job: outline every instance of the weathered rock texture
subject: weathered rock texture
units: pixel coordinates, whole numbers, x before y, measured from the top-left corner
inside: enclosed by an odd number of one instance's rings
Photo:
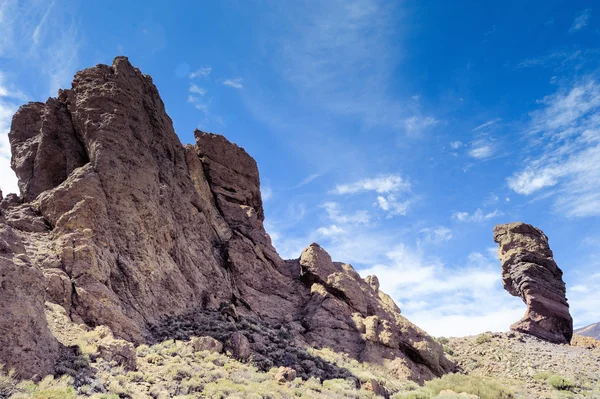
[[[498,252],[502,265],[502,275],[504,287],[512,296],[520,296],[527,305],[527,310],[525,315],[522,319],[511,326],[512,330],[523,332],[554,343],[569,343],[573,334],[573,323],[566,297],[566,291],[565,284],[562,279],[562,272],[555,262],[545,234],[539,228],[520,222],[494,226],[494,241],[499,244]]]
[[[18,177],[22,197],[10,196],[2,202],[3,215],[0,226],[11,237],[1,257],[2,284],[12,288],[1,292],[0,326],[3,338],[19,336],[24,342],[11,341],[0,347],[0,359],[25,374],[52,372],[56,343],[43,321],[44,300],[63,306],[71,320],[92,326],[107,325],[116,337],[137,343],[150,339],[149,328],[167,316],[181,315],[195,308],[210,311],[233,309],[227,316],[248,315],[285,326],[295,341],[344,351],[359,359],[386,364],[398,373],[419,381],[451,370],[452,364],[444,357],[442,347],[402,316],[393,301],[379,290],[377,278],[361,279],[350,265],[334,262],[316,243],[308,247],[298,260],[284,261],[279,257],[262,225],[264,220],[257,163],[242,149],[221,136],[195,131],[196,145],[181,146],[152,79],[132,66],[125,57],[116,57],[112,66],[100,65],[77,73],[70,88],[44,103],[27,103],[15,114],[9,136],[13,153],[12,166]],[[29,357],[38,367],[13,355],[18,352]],[[23,298],[17,306],[13,298]]]

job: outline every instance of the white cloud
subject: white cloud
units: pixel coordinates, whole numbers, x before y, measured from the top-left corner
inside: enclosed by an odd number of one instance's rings
[[[374,206],[386,212],[386,217],[389,218],[400,215],[405,216],[411,201],[407,199],[400,199],[398,194],[409,192],[411,187],[409,182],[398,175],[394,175],[390,174],[376,177],[363,179],[349,184],[345,184],[337,185],[330,193],[338,195],[343,195],[374,192],[378,194],[375,198]]]
[[[377,201],[374,205],[387,212],[387,217],[389,218],[395,216],[402,215],[402,216],[406,215],[408,208],[410,204],[410,201],[399,201],[395,194],[390,194],[385,197],[383,196],[377,196]]]
[[[401,62],[403,37],[399,33],[402,22],[392,17],[394,8],[399,7],[396,3],[385,3],[379,0],[334,0],[325,2],[300,1],[291,5],[286,3],[276,6],[281,29],[272,44],[276,51],[276,69],[294,91],[294,99],[305,100],[308,105],[328,116],[334,115],[352,118],[365,126],[386,128],[394,132],[417,135],[438,123],[437,119],[423,110],[419,102],[419,96],[408,94],[401,99],[389,92],[390,82],[397,81],[396,67]]]
[[[586,26],[587,26],[591,17],[591,11],[590,9],[586,9],[578,14],[575,18],[569,30],[569,32],[573,32],[578,31],[582,29]]]
[[[426,241],[435,243],[439,243],[443,242],[448,241],[453,238],[452,230],[446,227],[442,226],[436,226],[438,227],[427,228],[420,230],[420,233],[424,235]]]
[[[450,143],[451,148],[456,149],[457,149],[463,146],[463,143],[460,141],[454,141]]]
[[[294,186],[289,189],[292,190],[302,187],[310,183],[314,180],[322,176],[322,174],[318,173],[313,173],[315,174],[311,174]]]
[[[525,167],[507,179],[509,187],[518,194],[529,195],[540,192],[554,197],[554,207],[568,216],[582,217],[600,215],[600,167],[600,128],[600,85],[593,78],[587,78],[574,83],[570,88],[562,88],[556,93],[545,97],[539,101],[541,108],[530,113],[531,120],[527,136],[532,139],[531,149],[540,155],[524,159]],[[546,192],[547,188],[552,188],[552,192]]]
[[[202,88],[195,84],[191,84],[189,88],[189,92],[203,96],[206,94],[206,90]]]
[[[191,95],[188,95],[188,97],[187,102],[191,104],[197,109],[201,111],[206,115],[210,114],[209,113],[208,104],[204,103],[199,97]]]
[[[482,124],[478,126],[473,129],[473,132],[481,130],[491,126],[492,125],[500,121],[501,119],[502,118],[498,118],[491,120]]]
[[[271,199],[273,194],[271,187],[267,186],[262,186],[261,189],[261,197],[263,201],[267,201]]]
[[[5,102],[0,97],[0,188],[4,195],[11,193],[19,193],[16,176],[10,166],[11,152],[8,137],[8,133],[10,129],[10,123],[13,115],[16,111],[16,107],[10,104]]]
[[[366,269],[360,269],[361,275],[377,274],[381,283],[381,289],[392,296],[399,305],[404,315],[429,333],[438,336],[460,336],[477,334],[488,330],[507,331],[511,323],[520,319],[524,312],[524,306],[520,298],[512,298],[503,288],[497,266],[497,260],[492,260],[479,253],[470,254],[463,268],[452,268],[445,265],[438,259],[424,256],[419,250],[415,250],[403,244],[399,244],[385,254],[386,260]]]
[[[350,184],[337,185],[332,193],[341,195],[346,194],[352,194],[367,191],[374,191],[378,193],[387,193],[410,189],[410,183],[397,175],[386,175],[372,178],[363,179]]]
[[[77,22],[68,7],[54,7],[54,1],[28,0],[23,1],[5,0],[0,3],[0,14],[2,18],[2,33],[0,37],[0,56],[10,60],[12,64],[17,65],[21,63],[29,69],[34,64],[41,79],[49,90],[45,94],[56,95],[59,88],[68,86],[76,70],[81,40]]]
[[[473,143],[471,148],[468,153],[471,157],[482,160],[491,157],[494,153],[495,149],[492,143],[484,140],[478,140]]]
[[[471,223],[471,222],[476,223],[483,222],[490,219],[501,216],[504,214],[496,209],[492,212],[484,213],[479,207],[472,215],[467,212],[455,212],[452,216],[452,218],[460,222]]]
[[[430,127],[434,126],[440,122],[433,117],[427,116],[425,117],[414,115],[409,117],[404,120],[404,124],[405,132],[410,135],[419,135]]]
[[[22,101],[25,99],[23,94],[19,91],[5,85],[6,81],[4,73],[0,70],[0,187],[4,195],[11,193],[19,193],[17,177],[10,166],[11,152],[8,136],[13,115],[17,110],[17,105],[13,104],[13,100]]]
[[[329,237],[341,235],[346,233],[345,229],[341,228],[334,224],[335,225],[331,225],[328,227],[321,227],[317,229],[317,233],[322,236]]]
[[[370,215],[366,210],[361,210],[346,214],[341,211],[340,203],[335,202],[325,202],[322,206],[326,211],[329,219],[336,223],[341,224],[368,224],[370,221]]]
[[[234,88],[239,89],[243,88],[242,79],[243,78],[237,77],[239,78],[228,79],[224,81],[223,82],[224,85],[229,86]]]
[[[190,80],[191,79],[200,78],[204,78],[208,76],[211,73],[212,69],[211,67],[202,67],[191,73],[189,75]]]

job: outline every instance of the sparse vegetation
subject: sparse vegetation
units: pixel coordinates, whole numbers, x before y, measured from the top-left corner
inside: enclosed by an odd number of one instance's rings
[[[492,340],[492,335],[489,333],[484,333],[479,335],[478,335],[475,341],[476,345],[480,345],[484,343],[491,342]]]
[[[540,372],[533,377],[537,380],[545,381],[551,386],[555,389],[561,391],[572,391],[578,386],[574,383],[566,378],[548,371],[544,372]]]
[[[477,395],[481,399],[510,399],[515,398],[514,393],[509,389],[501,385],[496,381],[490,378],[457,374],[449,374],[439,378],[426,382],[424,386],[415,392],[405,393],[398,393],[391,398],[396,399],[420,399],[441,398],[450,398],[454,395],[449,394],[443,395],[439,395],[441,391],[449,390],[459,394],[464,393]]]

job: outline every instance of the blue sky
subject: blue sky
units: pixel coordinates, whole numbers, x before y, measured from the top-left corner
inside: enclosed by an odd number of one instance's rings
[[[458,1],[235,1],[125,2],[110,0],[100,2],[0,0],[0,186],[5,193],[16,190],[6,135],[12,114],[24,101],[42,101],[69,84],[75,71],[124,55],[155,80],[182,143],[193,142],[193,128],[220,133],[245,148],[259,162],[267,229],[282,257],[297,257],[310,242],[317,241],[338,260],[350,263],[363,275],[377,273],[384,290],[394,297],[408,318],[434,335],[460,335],[503,330],[521,317],[526,306],[503,290],[492,230],[494,224],[525,220],[546,232],[565,280],[576,326],[600,321],[600,12],[591,1],[516,1],[494,2]]]

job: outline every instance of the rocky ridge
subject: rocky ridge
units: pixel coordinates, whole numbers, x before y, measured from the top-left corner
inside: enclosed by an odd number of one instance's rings
[[[137,344],[153,340],[152,328],[172,316],[185,316],[199,309],[208,313],[227,310],[230,317],[252,317],[284,328],[297,345],[327,347],[363,361],[382,365],[398,376],[420,381],[451,371],[454,365],[444,356],[442,346],[404,318],[389,296],[380,291],[375,277],[361,278],[350,265],[332,261],[326,250],[313,243],[295,260],[281,260],[263,227],[264,220],[257,163],[241,148],[218,135],[195,131],[196,145],[181,145],[151,78],[132,66],[125,57],[116,57],[112,65],[99,65],[76,73],[71,88],[44,103],[30,103],[21,107],[14,116],[9,137],[13,154],[12,166],[18,176],[21,196],[9,195],[2,200],[0,270],[1,274],[0,359],[24,378],[54,373],[61,346],[51,332],[44,317],[44,301],[61,306],[72,321],[88,327],[107,326],[114,337]],[[293,361],[288,366],[299,368]]]
[[[521,320],[511,325],[511,330],[523,332],[554,343],[570,343],[573,333],[573,321],[569,311],[569,307],[566,296],[566,288],[562,278],[562,272],[555,262],[545,234],[539,228],[520,222],[494,226],[494,240],[499,246],[498,252],[502,265],[502,276],[504,288],[513,296],[520,296],[527,306],[526,314]]]
[[[580,328],[574,330],[574,333],[581,336],[590,337],[596,339],[600,339],[600,323],[596,323]]]

